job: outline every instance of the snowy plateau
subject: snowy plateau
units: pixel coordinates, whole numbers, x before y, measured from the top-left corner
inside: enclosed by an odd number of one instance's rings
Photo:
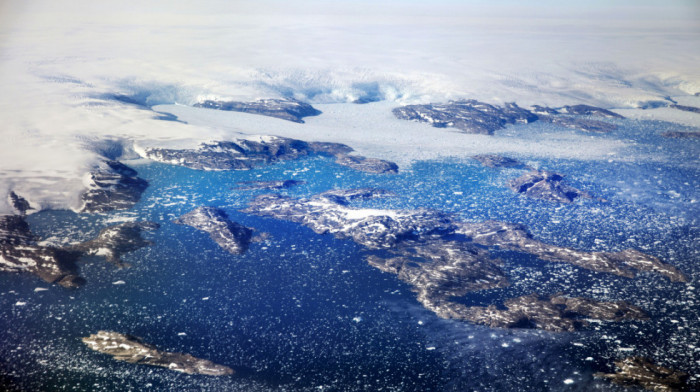
[[[0,4],[0,390],[17,391],[621,391],[685,391],[700,389],[700,68],[700,6],[688,1],[494,2],[479,1],[205,1],[190,5],[177,2],[10,1]]]

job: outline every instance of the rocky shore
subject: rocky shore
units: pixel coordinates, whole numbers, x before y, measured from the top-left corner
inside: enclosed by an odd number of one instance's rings
[[[472,158],[478,161],[484,166],[492,168],[510,168],[527,169],[531,169],[529,166],[515,159],[503,156],[490,154],[480,155],[472,156]]]
[[[238,139],[234,141],[220,141],[205,143],[194,149],[182,149],[148,148],[143,151],[144,157],[154,161],[177,165],[199,170],[246,170],[280,161],[297,159],[315,154],[330,156],[334,157],[337,164],[349,167],[355,170],[373,173],[394,173],[398,172],[398,166],[392,162],[348,154],[353,151],[349,146],[335,143],[305,142],[300,140],[271,136],[261,136],[256,138],[246,139]]]
[[[117,161],[107,160],[101,163],[99,167],[92,171],[88,175],[88,188],[81,196],[83,205],[79,212],[88,212],[92,213],[131,208],[135,204],[139,201],[142,193],[148,186],[148,182],[138,176],[136,171]]]
[[[237,187],[234,189],[243,190],[275,190],[288,189],[300,185],[305,184],[305,181],[289,180],[281,180],[277,181],[251,181],[239,182]]]
[[[503,108],[474,100],[459,100],[441,104],[409,105],[393,109],[393,113],[397,118],[411,121],[426,122],[437,128],[453,127],[467,133],[482,134],[492,134],[497,130],[504,128],[507,124],[524,123],[529,123],[537,120],[537,115],[512,103],[506,103]]]
[[[549,201],[565,203],[571,203],[578,198],[591,198],[590,194],[570,186],[563,182],[564,176],[557,173],[546,171],[536,171],[536,170],[524,174],[521,176],[508,182],[508,187],[512,190],[525,196],[538,199]]]
[[[435,103],[419,105],[408,105],[393,109],[393,114],[400,119],[428,123],[437,128],[453,127],[467,133],[490,135],[510,124],[529,123],[541,121],[568,128],[589,132],[608,132],[618,128],[613,124],[604,122],[581,117],[581,116],[610,118],[624,118],[620,115],[602,108],[586,105],[579,105],[565,106],[557,109],[535,105],[530,110],[522,108],[514,103],[506,103],[502,106],[497,106],[474,100],[458,100],[445,103]]]
[[[159,228],[157,224],[150,222],[126,223],[106,228],[102,230],[96,239],[82,243],[63,247],[38,245],[39,240],[31,231],[24,217],[16,215],[5,215],[0,217],[0,271],[15,272],[25,272],[33,274],[45,281],[69,288],[77,288],[85,283],[85,279],[80,276],[77,263],[82,256],[102,256],[108,261],[120,267],[125,266],[120,257],[124,254],[149,245],[149,241],[144,240],[141,236],[142,230],[152,230]]]
[[[626,386],[639,386],[647,390],[657,392],[670,392],[685,391],[689,390],[687,382],[689,374],[657,365],[646,358],[642,357],[628,357],[615,362],[618,371],[611,373],[596,373],[595,376],[608,379],[619,385]]]
[[[107,261],[119,267],[129,266],[121,260],[122,255],[129,253],[144,247],[152,245],[152,242],[142,238],[141,233],[144,231],[158,230],[159,225],[153,222],[143,221],[141,222],[130,222],[108,227],[102,230],[95,239],[75,245],[70,247],[71,250],[77,251],[84,255],[91,256],[102,256]]]

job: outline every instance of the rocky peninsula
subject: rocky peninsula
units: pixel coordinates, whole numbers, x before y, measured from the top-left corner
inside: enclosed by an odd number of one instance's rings
[[[633,249],[628,249],[618,252],[588,252],[544,243],[533,238],[524,225],[494,221],[485,221],[476,223],[466,222],[455,223],[457,227],[455,233],[463,235],[475,243],[485,246],[531,254],[544,261],[566,263],[597,272],[609,273],[633,279],[640,272],[651,272],[660,274],[673,282],[688,282],[687,276],[673,266],[665,263],[655,257]]]
[[[488,326],[492,328],[530,328],[539,329],[555,332],[570,332],[578,330],[588,324],[587,319],[610,321],[642,320],[648,318],[645,312],[640,308],[625,302],[606,302],[576,297],[568,297],[558,294],[547,297],[543,297],[537,294],[532,294],[506,300],[503,305],[505,309],[495,305],[483,306],[466,306],[440,297],[426,298],[423,293],[419,293],[419,301],[442,318],[459,319]]]

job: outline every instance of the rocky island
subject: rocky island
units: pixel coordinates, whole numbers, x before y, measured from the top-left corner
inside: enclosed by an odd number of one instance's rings
[[[139,338],[129,335],[107,331],[101,331],[81,339],[90,349],[106,354],[111,355],[114,359],[131,363],[163,367],[175,371],[190,374],[199,374],[213,376],[222,376],[234,374],[234,370],[227,366],[216,364],[208,360],[197,358],[189,354],[163,351],[150,344],[144,342]]]
[[[320,115],[322,113],[310,105],[306,103],[295,100],[287,99],[264,99],[253,102],[222,101],[208,100],[192,105],[197,107],[229,111],[234,111],[254,114],[268,116],[299,123],[304,123],[303,117]]]
[[[545,244],[533,239],[522,226],[492,221],[477,223],[462,222],[447,214],[432,210],[387,210],[350,207],[348,198],[339,200],[320,194],[307,199],[297,199],[280,195],[261,195],[254,199],[242,212],[300,223],[319,234],[331,234],[338,238],[348,238],[372,251],[366,258],[369,264],[385,272],[396,274],[400,280],[407,282],[417,294],[418,301],[441,317],[455,318],[502,327],[533,327],[556,331],[571,331],[586,323],[581,320],[584,316],[616,321],[646,317],[640,309],[625,303],[605,303],[582,298],[567,298],[561,295],[544,300],[538,296],[511,300],[506,305],[510,310],[491,308],[467,307],[452,301],[453,297],[463,296],[472,291],[508,286],[508,279],[499,267],[499,261],[490,256],[490,249],[507,249],[535,255],[545,261],[570,263],[582,268],[633,278],[638,271],[653,271],[664,275],[673,281],[688,281],[681,272],[653,257],[634,250],[612,253],[601,252],[591,253]],[[371,189],[358,192],[364,197],[373,197]]]
[[[337,163],[361,171],[375,173],[397,173],[398,167],[392,162],[348,154],[354,150],[346,145],[335,143],[306,142],[294,139],[271,136],[260,136],[255,138],[245,139],[238,139],[234,141],[219,141],[200,144],[196,149],[181,149],[147,148],[142,153],[144,157],[155,161],[187,167],[198,170],[249,170],[255,167],[280,161],[296,159],[314,154],[318,154],[335,157]]]
[[[687,383],[689,376],[687,373],[681,372],[654,364],[646,358],[640,357],[629,357],[614,362],[618,369],[615,373],[596,373],[595,376],[608,379],[619,385],[626,386],[640,386],[646,390],[657,392],[670,392],[685,391],[689,390]]]
[[[571,203],[577,198],[592,198],[587,192],[579,190],[568,185],[563,182],[564,177],[557,173],[546,171],[532,171],[508,182],[508,187],[514,191],[529,197],[544,200],[565,203]]]
[[[253,229],[244,226],[230,220],[227,215],[223,210],[212,207],[200,207],[173,221],[174,223],[191,226],[198,230],[203,231],[209,234],[210,238],[226,251],[233,254],[242,254],[246,252],[252,239]]]
[[[567,106],[557,109],[534,105],[531,111],[520,107],[514,103],[506,103],[501,107],[474,100],[459,100],[446,103],[435,103],[419,105],[409,105],[393,109],[394,115],[400,119],[429,123],[434,127],[442,128],[453,127],[467,133],[490,135],[509,124],[528,123],[539,121],[547,122],[563,127],[590,132],[608,132],[617,128],[614,124],[583,118],[579,116],[595,116],[607,118],[624,118],[618,114],[605,109],[587,105],[579,105]]]

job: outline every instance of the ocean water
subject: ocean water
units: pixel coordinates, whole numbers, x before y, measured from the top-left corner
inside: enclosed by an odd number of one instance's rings
[[[700,301],[698,294],[700,239],[700,142],[660,138],[659,133],[680,128],[667,123],[620,120],[621,129],[610,134],[590,137],[627,141],[631,147],[607,160],[575,160],[516,157],[533,166],[566,174],[569,183],[607,201],[583,200],[567,206],[520,197],[504,186],[524,170],[487,168],[470,159],[419,161],[395,176],[360,173],[334,164],[330,158],[314,157],[280,163],[248,171],[206,172],[142,161],[127,162],[151,183],[140,201],[132,210],[103,214],[77,214],[66,211],[44,211],[28,217],[32,230],[48,242],[65,243],[91,239],[104,227],[126,220],[152,220],[162,225],[158,231],[143,233],[154,245],[123,256],[132,267],[120,270],[98,258],[84,258],[79,267],[88,284],[77,290],[67,290],[22,274],[0,274],[0,373],[28,390],[73,391],[522,391],[623,390],[593,377],[596,371],[611,371],[613,360],[632,355],[648,356],[657,363],[690,373],[692,386],[700,382]],[[651,320],[620,323],[594,323],[577,333],[492,329],[459,321],[440,319],[420,306],[407,284],[366,264],[363,249],[353,242],[316,234],[301,225],[239,213],[253,196],[266,192],[234,189],[242,181],[298,179],[307,183],[281,192],[299,198],[330,189],[373,186],[395,191],[399,197],[361,202],[357,206],[406,209],[425,207],[451,212],[468,221],[492,219],[526,224],[534,236],[543,241],[590,251],[617,251],[634,247],[676,266],[689,276],[690,284],[674,283],[652,273],[629,279],[553,263],[512,252],[496,252],[512,284],[506,288],[473,293],[455,300],[478,305],[497,304],[506,299],[534,292],[587,297],[602,300],[627,300],[647,310]],[[164,350],[187,353],[235,368],[236,376],[222,377],[178,374],[167,369],[123,363],[88,349],[79,338],[102,329],[137,335]],[[231,219],[270,236],[241,255],[230,255],[218,247],[206,234],[170,221],[204,204],[225,209]],[[535,140],[571,131],[541,125],[508,127],[502,134]]]

